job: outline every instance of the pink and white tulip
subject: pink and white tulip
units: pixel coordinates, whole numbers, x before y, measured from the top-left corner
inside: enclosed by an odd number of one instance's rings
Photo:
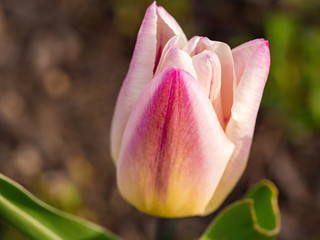
[[[227,44],[196,36],[188,41],[175,19],[154,2],[147,10],[138,35],[134,52],[127,75],[120,90],[113,118],[111,130],[111,153],[116,165],[118,186],[123,197],[142,212],[161,217],[180,217],[198,215],[206,215],[214,211],[222,202],[234,187],[245,169],[251,145],[256,118],[269,70],[270,62],[268,42],[263,39],[257,39],[243,44],[232,50]]]

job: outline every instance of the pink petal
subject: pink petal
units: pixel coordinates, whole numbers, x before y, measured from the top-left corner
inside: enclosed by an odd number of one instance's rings
[[[233,103],[234,93],[236,86],[235,73],[233,59],[230,47],[226,44],[221,42],[216,41],[212,41],[205,37],[200,37],[196,36],[191,39],[183,49],[192,56],[199,54],[204,51],[207,50],[211,51],[217,55],[220,61],[221,67],[221,104],[223,116],[223,122],[222,126],[225,127],[230,119],[231,113],[231,108]]]
[[[143,91],[135,105],[129,118],[122,143],[117,170],[118,184],[121,193],[128,201],[140,210],[149,214],[165,217],[179,217],[204,214],[204,210],[214,191],[233,151],[233,145],[225,135],[221,128],[210,101],[203,91],[198,83],[188,72],[174,68],[169,68],[157,76]]]
[[[164,66],[165,64],[168,65],[164,62],[167,60],[168,56],[168,55],[174,47],[175,48],[182,49],[183,47],[186,43],[182,36],[180,35],[176,35],[169,40],[163,49],[161,56],[161,59],[160,59],[156,70],[154,76],[158,75],[160,72],[164,70]],[[188,55],[188,59],[190,59],[190,58]]]
[[[191,56],[193,56],[198,53],[195,52],[195,50],[199,42],[202,37],[196,36],[195,36],[191,38],[188,42],[183,49],[185,51]]]
[[[270,56],[268,42],[262,40],[257,48],[248,58],[247,63],[236,91],[234,103],[232,110],[232,115],[230,120],[226,129],[226,133],[229,138],[235,145],[235,150],[230,160],[217,189],[206,211],[212,211],[217,208],[233,188],[242,174],[246,166],[252,140],[255,124],[257,114],[260,104],[265,84],[268,76],[270,64]],[[239,50],[247,51],[246,47],[240,47]]]
[[[212,100],[213,98],[213,84],[215,79],[214,78],[214,71],[213,62],[217,62],[220,68],[220,64],[219,60],[215,54],[209,51],[206,51],[192,57],[192,61],[195,68],[199,83],[202,87],[209,99]]]
[[[230,47],[226,44],[221,42],[216,41],[212,41],[207,38],[201,38],[197,47],[199,49],[196,51],[200,52],[205,49],[209,50],[215,53],[219,58],[221,65],[221,92],[222,110],[224,118],[224,125],[228,124],[231,114],[231,108],[233,103],[234,93],[236,87],[234,67],[233,59]]]
[[[136,100],[145,86],[152,80],[154,71],[161,54],[160,54],[163,47],[169,39],[175,35],[176,33],[183,34],[181,29],[168,13],[164,13],[165,10],[157,6],[154,1],[147,10],[138,34],[136,45],[127,75],[124,81],[119,94],[112,122],[111,131],[111,154],[115,162],[117,161],[124,129],[133,105]]]
[[[237,85],[238,84],[242,76],[248,61],[252,54],[259,46],[265,42],[265,40],[263,39],[257,39],[250,41],[243,44],[233,49],[232,48],[232,53],[235,66],[235,72],[237,81]]]
[[[195,70],[200,84],[211,101],[212,103],[220,123],[223,129],[225,129],[225,123],[223,117],[221,102],[221,67],[219,58],[216,54],[207,50],[205,50],[199,54],[193,56],[192,59]]]
[[[164,70],[169,67],[175,67],[181,69],[182,69],[188,72],[195,78],[197,78],[197,77],[193,64],[191,57],[184,51],[179,49],[180,48],[172,48],[169,50],[163,55],[160,61],[157,71],[156,75]]]
[[[187,39],[183,31],[180,26],[176,21],[163,7],[159,6],[158,8],[157,6],[157,12],[159,16],[168,27],[173,31],[174,35],[179,35],[179,34],[183,37],[184,41],[188,42],[187,41]]]
[[[184,33],[179,25],[175,20],[163,7],[159,6],[158,8],[157,6],[157,13],[158,17],[157,22],[157,40],[156,45],[158,50],[156,56],[156,61],[154,67],[154,72],[156,71],[158,63],[161,57],[162,53],[164,47],[171,38],[176,35],[180,35],[182,39],[186,44],[187,40],[187,39]]]

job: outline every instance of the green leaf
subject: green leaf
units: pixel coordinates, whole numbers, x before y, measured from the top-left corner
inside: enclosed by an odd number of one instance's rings
[[[277,199],[279,193],[273,183],[267,180],[263,180],[249,191],[244,199],[236,202],[232,204],[222,211],[213,221],[202,236],[200,240],[271,240],[275,239],[280,230],[280,216]]]
[[[37,240],[89,240],[115,240],[119,238],[106,230],[94,224],[60,211],[52,207],[37,199],[21,186],[0,173],[0,218],[14,227],[30,238]]]

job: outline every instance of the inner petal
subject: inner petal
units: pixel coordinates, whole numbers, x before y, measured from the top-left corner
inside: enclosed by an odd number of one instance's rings
[[[180,35],[176,35],[169,40],[164,47],[161,53],[161,55],[159,55],[160,59],[159,60],[156,68],[154,72],[154,76],[158,75],[161,67],[158,67],[163,65],[164,60],[166,60],[167,56],[171,49],[176,48],[182,49],[185,44],[185,41],[182,35],[178,34]]]
[[[231,110],[233,103],[234,95],[236,87],[235,74],[233,58],[232,53],[230,48],[227,44],[220,42],[216,41],[212,41],[205,37],[202,37],[199,41],[196,47],[199,51],[209,50],[217,55],[220,61],[221,67],[221,105],[223,116],[224,125],[226,125],[230,119],[231,115]]]
[[[199,42],[199,40],[202,38],[199,36],[196,36],[192,37],[184,47],[183,50],[189,54],[191,56],[195,56],[193,55],[197,54],[195,50]]]
[[[182,69],[188,72],[196,79],[198,79],[192,61],[191,57],[184,51],[176,47],[172,48],[168,48],[168,50],[163,52],[163,54],[159,62],[159,63],[155,76],[162,72],[164,70],[169,67],[175,67],[179,69]]]
[[[156,41],[157,39],[156,48],[156,54],[155,63],[153,71],[154,74],[156,70],[160,59],[162,54],[163,48],[172,37],[178,34],[181,35],[182,41],[186,42],[186,38],[182,30],[172,16],[167,13],[162,7],[157,7],[157,28]]]
[[[226,125],[223,119],[223,114],[221,104],[221,66],[220,61],[217,55],[211,51],[205,50],[199,54],[192,57],[193,64],[197,75],[199,84],[201,85],[206,95],[207,95],[211,102],[217,115],[219,121],[223,129],[225,129]]]

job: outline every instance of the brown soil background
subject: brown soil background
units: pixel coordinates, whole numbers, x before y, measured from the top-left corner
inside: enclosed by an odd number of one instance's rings
[[[149,1],[57,0],[0,0],[0,172],[20,183],[41,199],[61,209],[98,223],[126,239],[153,239],[155,219],[139,212],[124,201],[117,191],[115,179],[115,168],[109,154],[109,139],[111,119],[117,95],[127,70],[134,45],[136,34]],[[315,132],[291,137],[286,127],[286,120],[278,119],[271,109],[261,108],[258,118],[254,141],[247,170],[239,183],[222,207],[242,197],[250,186],[264,178],[271,179],[278,187],[280,192],[279,201],[282,217],[282,230],[278,239],[283,240],[320,240],[320,161],[320,142],[319,133]],[[232,45],[244,35],[251,38],[264,37],[262,23],[265,12],[275,10],[282,5],[277,1],[237,1],[187,1],[182,6],[180,0],[174,5],[167,2],[171,14],[176,17],[189,38],[193,35],[205,35],[212,39],[228,42]],[[215,214],[203,218],[195,217],[180,220],[178,227],[178,239],[196,239],[204,230]],[[23,239],[10,229],[8,233],[3,233],[3,239]]]

